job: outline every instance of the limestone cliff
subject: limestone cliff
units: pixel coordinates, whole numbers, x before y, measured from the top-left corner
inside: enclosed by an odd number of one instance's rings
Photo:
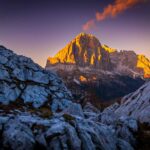
[[[46,68],[49,69],[53,69],[51,68],[57,69],[55,70],[62,69],[67,71],[69,70],[82,68],[82,70],[91,69],[95,69],[98,71],[110,71],[113,73],[117,73],[125,75],[129,75],[134,77],[137,76],[142,76],[145,78],[150,78],[150,60],[149,60],[143,55],[138,55],[133,51],[128,51],[124,50],[118,51],[116,49],[108,47],[107,45],[102,45],[96,37],[90,34],[82,33],[81,33],[75,37],[70,43],[66,45],[66,47],[59,51],[54,57],[50,57],[48,58]]]
[[[109,70],[110,68],[110,62],[109,53],[103,49],[98,39],[94,36],[90,34],[80,33],[79,35],[74,38],[66,47],[61,50],[52,58],[50,57],[48,58],[46,67],[48,67],[55,64],[66,64],[75,65],[81,67],[87,67],[100,69]]]
[[[145,78],[149,78],[150,76],[150,61],[143,55],[137,55],[134,51],[130,51],[122,50],[119,52],[115,51],[117,52],[110,53],[110,56],[111,62],[113,65],[115,69],[115,72],[118,72],[124,74],[129,74],[135,76],[143,76]]]
[[[138,55],[138,58],[137,67],[143,69],[144,73],[144,78],[150,78],[150,60],[143,55]]]

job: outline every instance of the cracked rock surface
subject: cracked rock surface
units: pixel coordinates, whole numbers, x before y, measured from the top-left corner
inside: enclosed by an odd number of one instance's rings
[[[145,84],[136,91],[128,95],[123,98],[122,103],[115,112],[118,114],[123,115],[127,115],[132,117],[138,120],[142,123],[148,123],[150,126],[150,82],[148,82]]]
[[[115,104],[101,112],[89,103],[83,108],[80,104],[73,102],[72,96],[70,92],[66,87],[58,76],[52,72],[45,70],[35,63],[29,58],[17,55],[10,50],[0,46],[0,85],[0,148],[3,150],[7,149],[18,150],[32,150],[36,149],[55,150],[124,150],[126,149],[131,150],[136,149],[136,140],[135,135],[138,129],[137,121],[134,118],[126,116],[121,116],[114,112],[121,106]]]
[[[46,102],[50,104],[53,100],[53,99],[57,99],[61,104],[61,100],[68,101],[72,100],[72,98],[71,94],[67,89],[59,77],[55,74],[49,71],[47,71],[42,68],[38,65],[34,63],[31,59],[20,55],[16,55],[14,52],[3,47],[0,47],[0,103],[5,105],[15,101],[17,99],[21,101],[25,104],[31,104],[34,108],[38,108],[44,105]],[[60,109],[63,107],[59,108]]]

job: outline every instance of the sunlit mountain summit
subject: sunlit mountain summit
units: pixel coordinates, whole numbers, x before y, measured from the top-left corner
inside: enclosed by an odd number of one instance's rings
[[[150,74],[150,61],[143,55],[139,55],[137,54],[133,51],[122,50],[118,51],[117,50],[106,45],[102,45],[97,38],[93,35],[84,33],[81,33],[78,35],[68,44],[53,57],[48,57],[46,68],[66,68],[67,70],[71,69],[72,70],[77,69],[77,68],[81,70],[86,69],[95,69],[98,71],[111,71],[109,72],[114,73],[127,74],[133,76],[140,76],[145,78],[149,78]]]

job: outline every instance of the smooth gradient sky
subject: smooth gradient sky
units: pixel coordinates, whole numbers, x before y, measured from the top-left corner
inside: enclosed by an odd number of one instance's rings
[[[83,31],[82,26],[89,20],[95,17],[96,11],[103,12],[104,8],[108,6],[108,4],[113,4],[115,0],[0,0],[0,45],[3,45],[8,48],[14,50],[18,54],[22,54],[31,57],[36,62],[45,67],[46,61],[48,56],[52,56],[56,53],[61,49],[78,34]],[[107,18],[102,21],[96,22],[96,27],[90,29],[85,32],[93,34],[98,38],[102,44],[106,44],[113,48],[129,50],[134,50],[138,53],[144,54],[150,58],[150,4],[149,0],[145,0],[148,2],[138,4],[131,7],[123,11],[113,18]]]

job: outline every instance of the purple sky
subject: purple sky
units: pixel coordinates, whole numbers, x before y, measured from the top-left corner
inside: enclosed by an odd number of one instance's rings
[[[48,56],[52,56],[65,46],[68,42],[81,32],[83,32],[82,27],[88,20],[94,17],[97,11],[102,12],[104,7],[111,3],[111,4],[115,1],[113,0],[49,0],[0,0],[0,45],[3,45],[15,51],[16,53],[31,57],[36,62],[45,67],[46,60]],[[111,47],[119,49],[134,50],[138,53],[144,54],[150,58],[150,2],[148,1],[147,3],[139,4],[121,13],[114,18],[109,18],[96,24],[96,28],[87,31],[87,33],[92,33],[99,39],[102,44],[106,44]]]

